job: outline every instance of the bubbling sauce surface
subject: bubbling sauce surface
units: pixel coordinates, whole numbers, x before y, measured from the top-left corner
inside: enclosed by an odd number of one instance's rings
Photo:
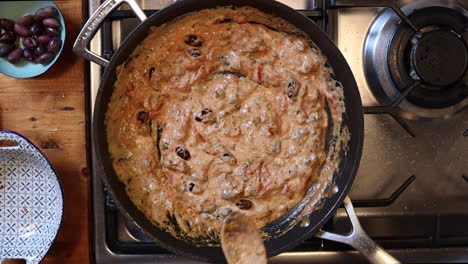
[[[326,59],[302,33],[283,20],[249,7],[237,8],[220,7],[187,14],[161,26],[153,28],[148,36],[133,52],[125,63],[116,70],[118,76],[106,117],[107,138],[115,172],[126,185],[129,198],[155,224],[179,237],[202,238],[217,238],[224,218],[231,212],[239,210],[251,217],[259,228],[280,217],[301,201],[310,185],[320,177],[321,167],[327,162],[326,141],[327,130],[331,125],[325,107],[327,102],[334,127],[339,126],[344,108],[341,89],[330,79],[330,69],[325,67]]]

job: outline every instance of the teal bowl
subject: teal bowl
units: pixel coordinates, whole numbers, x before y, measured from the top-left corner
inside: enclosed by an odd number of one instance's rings
[[[29,78],[37,76],[47,71],[55,62],[61,54],[65,42],[66,30],[62,13],[53,1],[0,1],[0,18],[7,18],[16,21],[27,14],[34,14],[39,9],[48,6],[54,6],[58,12],[58,18],[61,24],[61,33],[60,37],[62,42],[61,46],[53,60],[46,65],[38,64],[21,59],[17,64],[11,64],[4,58],[0,57],[0,73],[1,73],[14,78]],[[16,44],[19,48],[20,38],[17,38]]]

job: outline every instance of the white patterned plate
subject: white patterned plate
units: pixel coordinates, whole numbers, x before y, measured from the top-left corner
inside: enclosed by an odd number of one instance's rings
[[[48,251],[58,232],[62,220],[63,210],[63,196],[61,184],[53,168],[40,150],[24,137],[14,132],[6,131],[0,131],[0,141],[9,141],[16,142],[17,146],[0,147],[0,263],[6,259],[25,259],[27,264],[35,264],[40,262]]]

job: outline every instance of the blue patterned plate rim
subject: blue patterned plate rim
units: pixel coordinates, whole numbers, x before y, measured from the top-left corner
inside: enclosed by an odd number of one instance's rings
[[[50,247],[46,250],[44,255],[43,256],[39,261],[40,262],[45,258],[50,250],[53,244],[56,240],[59,232],[60,232],[62,226],[64,215],[64,195],[63,185],[55,169],[47,158],[41,150],[27,138],[24,136],[16,132],[8,130],[0,130],[0,136],[3,134],[11,134],[19,137],[23,139],[27,143],[38,153],[42,156],[53,173],[54,174],[59,186],[60,192],[60,198],[62,201],[61,215],[60,220],[58,224],[57,231],[52,241],[51,242]],[[2,151],[2,147],[0,147],[0,152]],[[4,140],[0,138],[0,141]]]

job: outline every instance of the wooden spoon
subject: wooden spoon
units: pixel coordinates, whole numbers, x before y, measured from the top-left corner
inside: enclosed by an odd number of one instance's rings
[[[233,212],[224,220],[221,231],[221,241],[224,254],[229,264],[250,264],[254,263],[263,264],[267,264],[266,254],[266,250],[261,236],[254,223],[249,216],[241,212]]]

